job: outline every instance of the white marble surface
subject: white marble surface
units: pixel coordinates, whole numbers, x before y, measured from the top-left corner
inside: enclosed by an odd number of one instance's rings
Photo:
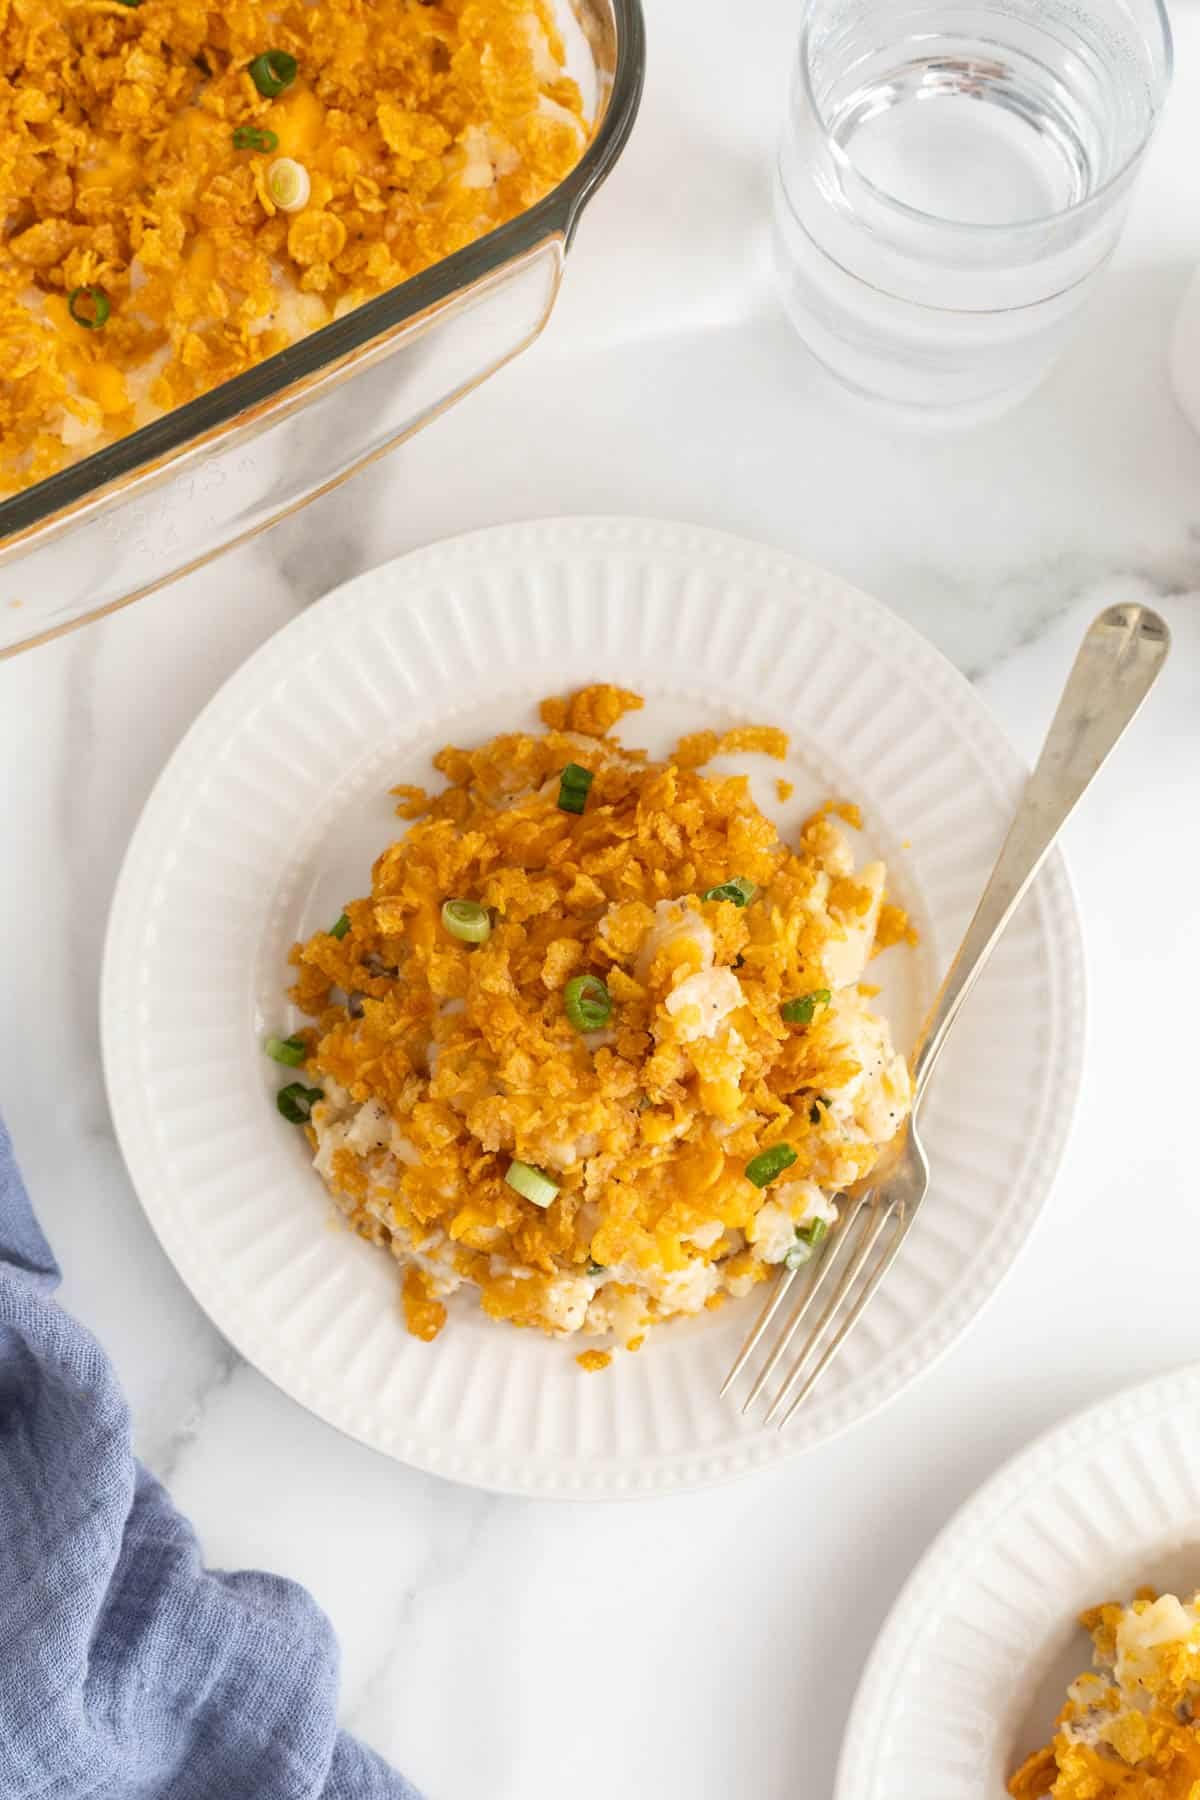
[[[1168,324],[1200,247],[1194,180],[1200,149],[1200,13],[1180,4],[1175,101],[1140,188],[1124,247],[1070,355],[1046,388],[1009,419],[960,438],[926,440],[872,427],[823,387],[777,311],[764,268],[765,175],[798,7],[771,0],[740,12],[738,95],[732,94],[718,0],[649,0],[652,74],[631,150],[585,223],[556,320],[539,346],[404,451],[264,539],[107,622],[0,666],[0,749],[3,759],[0,1095],[40,1211],[66,1269],[64,1296],[110,1346],[133,1400],[142,1452],[193,1514],[213,1563],[260,1563],[310,1582],[343,1638],[345,1718],[439,1800],[827,1795],[858,1670],[891,1599],[930,1537],[981,1478],[1044,1426],[1128,1380],[1200,1356],[1195,1287],[1200,1228],[1189,1123],[1195,1111],[1200,757],[1200,446],[1175,410],[1164,378]],[[1089,949],[1092,1009],[1085,1093],[1069,1155],[1043,1224],[1003,1293],[939,1368],[878,1420],[775,1475],[693,1498],[610,1508],[529,1504],[467,1492],[389,1464],[306,1416],[231,1355],[184,1292],[149,1235],[111,1135],[99,1064],[95,989],[107,901],[131,826],[166,755],[223,678],[272,631],[338,580],[431,537],[510,517],[603,509],[708,521],[790,547],[849,576],[916,622],[975,678],[1023,751],[1034,751],[1083,624],[1103,602],[1152,596],[1176,633],[1173,663],[1113,771],[1068,835]]]

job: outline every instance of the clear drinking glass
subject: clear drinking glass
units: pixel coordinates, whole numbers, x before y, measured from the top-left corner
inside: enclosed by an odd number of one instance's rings
[[[1159,0],[808,0],[775,184],[774,211],[776,260],[787,310],[811,351],[846,386],[920,420],[955,422],[993,416],[1029,393],[1056,359],[1118,239],[1132,186],[1170,83],[1172,54],[1169,21]]]

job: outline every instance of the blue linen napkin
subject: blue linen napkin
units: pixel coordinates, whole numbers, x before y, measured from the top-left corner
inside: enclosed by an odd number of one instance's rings
[[[133,1458],[128,1406],[100,1345],[51,1298],[61,1273],[32,1212],[5,1127],[0,1120],[0,1795],[5,1800],[278,1800],[419,1800],[407,1782],[335,1724],[338,1652],[330,1626],[306,1591],[289,1581],[259,1572],[221,1573],[203,1569],[195,1534],[154,1477]]]

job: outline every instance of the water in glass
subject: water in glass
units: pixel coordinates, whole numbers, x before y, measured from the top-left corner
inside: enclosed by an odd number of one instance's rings
[[[1116,242],[1134,176],[1163,100],[1170,69],[1170,35],[1159,0],[1007,0],[955,6],[932,0],[809,0],[775,185],[775,250],[785,302],[801,334],[819,358],[848,386],[929,419],[970,418],[1000,411],[1034,386],[1056,356]]]

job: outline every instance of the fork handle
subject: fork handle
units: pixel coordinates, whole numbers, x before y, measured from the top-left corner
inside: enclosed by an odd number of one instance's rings
[[[1150,608],[1132,604],[1112,606],[1100,614],[1086,633],[1040,755],[982,897],[944,981],[913,1058],[914,1105],[918,1102],[962,1005],[1072,811],[1139,710],[1166,659],[1171,638],[1164,620]]]

